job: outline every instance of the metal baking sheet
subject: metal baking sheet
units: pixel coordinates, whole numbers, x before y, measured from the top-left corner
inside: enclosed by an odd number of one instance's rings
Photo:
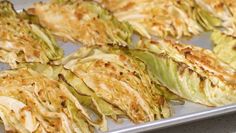
[[[164,119],[137,125],[134,124],[127,119],[123,119],[121,123],[116,123],[108,118],[108,122],[109,132],[123,133],[126,132],[139,132],[146,131],[168,127],[189,122],[196,120],[212,117],[225,114],[228,113],[235,112],[236,110],[236,104],[220,107],[214,108],[205,106],[198,104],[193,103],[186,101],[184,105],[174,105],[170,106],[172,107],[173,116],[167,119]],[[185,43],[197,45],[204,48],[211,49],[211,41],[209,40],[210,34],[211,33],[204,33],[199,36],[192,38],[194,39],[188,40],[181,41]],[[34,2],[36,2],[39,0],[10,0],[14,3],[16,10],[20,10],[29,6]],[[72,52],[79,48],[79,47],[80,46],[69,43],[58,42],[65,51],[65,55],[67,55]],[[1,63],[0,66],[0,70],[3,70],[9,68],[5,65]],[[4,133],[4,128],[2,124],[0,127],[0,133]],[[43,1],[47,1],[45,0],[40,0]]]

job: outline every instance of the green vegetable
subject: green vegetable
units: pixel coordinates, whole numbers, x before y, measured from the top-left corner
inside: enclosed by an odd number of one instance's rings
[[[195,10],[196,16],[195,16],[197,21],[204,29],[208,30],[212,30],[216,28],[217,27],[221,26],[222,24],[221,20],[213,15],[209,12],[205,10],[204,10],[199,7],[199,8]]]
[[[62,63],[66,69],[70,70],[84,82],[89,88],[93,90],[98,97],[100,97],[106,101],[122,110],[133,122],[138,123],[148,121],[152,121],[156,119],[165,118],[170,116],[170,111],[166,101],[164,97],[160,95],[160,91],[156,87],[149,77],[145,65],[141,62],[129,56],[122,50],[116,49],[117,48],[103,47],[99,48],[99,47],[88,48],[82,47],[79,51],[72,54],[63,59]]]
[[[160,82],[160,84],[166,87],[171,91],[176,94],[188,100],[210,106],[220,106],[230,104],[236,102],[236,98],[234,89],[236,84],[235,80],[236,76],[236,71],[228,65],[218,59],[211,51],[189,45],[179,44],[175,42],[166,41],[162,41],[156,42],[154,41],[144,40],[140,42],[138,50],[132,50],[130,51],[133,56],[142,61],[148,66],[149,71],[153,74],[153,78]]]
[[[230,34],[235,34],[234,30],[236,25],[235,17],[235,12],[234,14],[235,8],[235,1],[233,0],[193,0],[196,2],[196,6],[198,6],[201,11],[197,11],[198,13],[198,19],[197,17],[198,22],[202,24],[203,27],[207,29],[212,30],[214,29],[214,26],[219,26]]]
[[[150,39],[151,35],[163,38],[168,37],[172,37],[178,39],[184,37],[191,37],[200,33],[203,32],[203,28],[194,19],[192,15],[195,4],[192,0],[183,1],[169,0],[143,0],[139,1],[129,0],[96,0],[113,13],[120,21],[129,23],[133,26],[135,31],[136,31],[143,36]]]
[[[37,3],[27,10],[28,14],[34,15],[38,17],[39,21],[42,25],[50,30],[54,35],[58,36],[64,40],[68,41],[67,40],[75,42],[82,42],[83,45],[103,45],[110,44],[124,46],[131,44],[132,28],[128,23],[124,22],[120,22],[110,13],[94,2],[88,1],[63,0],[53,0],[47,3]]]
[[[236,41],[235,37],[228,35],[220,31],[214,31],[211,36],[211,39],[214,45],[213,51],[216,55],[219,58],[223,61],[229,64],[234,68],[236,69]]]
[[[0,116],[5,126],[5,130],[8,132],[21,132],[25,133],[34,132],[58,132],[62,133],[75,132],[93,132],[93,127],[101,127],[99,122],[91,118],[90,113],[74,95],[69,86],[47,77],[40,74],[39,73],[28,68],[19,68],[19,69],[3,71],[0,74]]]
[[[57,60],[63,57],[63,51],[59,47],[54,39],[50,33],[46,30],[24,18],[14,10],[13,6],[10,2],[6,1],[1,1],[0,4],[0,45],[1,43],[0,50],[0,61],[10,64],[11,67],[15,68],[17,63],[26,62],[34,62],[47,63],[53,60]]]
[[[117,121],[119,116],[125,115],[124,114],[124,113],[109,103],[98,97],[82,80],[69,70],[66,69],[59,65],[58,66],[54,65],[50,65],[37,63],[27,63],[25,64],[21,64],[17,67],[27,67],[32,69],[48,77],[59,81],[65,85],[69,88],[72,94],[79,100],[82,105],[93,110],[96,115],[99,116],[102,121],[100,124],[102,124],[104,129],[105,128],[104,124],[106,124],[106,119],[102,117],[106,116],[110,117],[115,120]]]
[[[81,130],[82,128],[81,132],[87,132],[85,133],[89,132],[93,132],[93,130],[85,120],[83,120],[83,117],[73,105],[73,102],[71,101],[67,101],[66,104],[68,108],[69,112],[69,113],[73,119],[80,127]]]

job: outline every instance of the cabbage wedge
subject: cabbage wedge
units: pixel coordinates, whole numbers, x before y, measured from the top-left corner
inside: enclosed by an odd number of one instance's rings
[[[228,34],[232,34],[236,35],[236,12],[235,14],[236,5],[234,0],[195,0],[195,1],[199,6],[200,7],[211,14],[212,17],[212,15],[214,16],[221,20],[221,22],[220,26],[224,26],[223,27]],[[209,23],[210,21],[209,17],[204,17],[203,15],[202,19],[202,23]]]
[[[214,15],[210,12],[207,10],[206,10],[200,6],[198,6],[196,5],[192,15],[193,15],[194,19],[207,31],[211,31],[217,28],[217,27],[221,27],[222,25],[222,20]]]
[[[227,30],[227,33],[231,35],[236,36],[236,2],[233,0],[226,0],[224,1],[227,6],[229,10],[232,15],[231,21],[230,19],[228,26],[229,24],[228,28],[229,27]]]
[[[65,84],[70,90],[73,94],[80,102],[82,105],[92,110],[97,116],[101,116],[102,115],[103,122],[100,124],[102,124],[104,129],[106,129],[106,118],[105,120],[104,116],[110,117],[117,122],[119,117],[123,117],[125,115],[121,110],[116,107],[105,101],[101,98],[96,95],[82,80],[69,70],[65,69],[63,66],[59,65],[52,65],[36,63],[24,63],[26,64],[21,64],[17,67],[25,67],[33,69],[35,71],[39,72],[47,77],[52,79],[57,80],[61,83]]]
[[[156,87],[152,82],[147,73],[145,65],[141,62],[135,59],[128,56],[121,50],[115,48],[105,47],[96,47],[90,48],[82,47],[79,51],[72,54],[64,58],[62,62],[65,68],[70,70],[80,78],[87,86],[93,90],[98,97],[100,97],[111,104],[117,107],[121,110],[135,123],[140,123],[168,117],[170,116],[170,110],[167,102],[164,97],[160,95],[159,91]]]
[[[99,123],[100,119],[92,118],[87,110],[73,94],[70,90],[70,87],[64,84],[57,81],[44,76],[33,70],[28,68],[20,68],[16,70],[10,70],[4,71],[0,73],[0,116],[5,126],[5,130],[8,132],[20,132],[24,133],[33,132],[58,132],[62,133],[83,132],[93,132],[93,127],[101,128]]]
[[[228,0],[195,0],[195,1],[199,6],[213,14],[215,16],[219,18],[224,21],[226,21],[230,20],[232,15],[231,15],[230,11],[227,6],[225,2],[226,1]]]
[[[174,93],[188,100],[198,103],[210,106],[220,106],[229,104],[236,103],[236,93],[235,89],[236,85],[236,71],[232,67],[218,59],[211,51],[197,47],[189,45],[179,44],[175,42],[167,41],[159,41],[159,42],[152,40],[142,40],[139,45],[139,49],[130,50],[130,52],[133,56],[142,61],[148,66],[149,71],[151,71],[154,77],[164,86]]]
[[[236,41],[235,37],[226,34],[220,31],[214,31],[211,36],[211,39],[214,45],[213,52],[215,53],[218,58],[225,62],[229,64],[234,68],[236,69]]]
[[[113,12],[116,17],[121,21],[126,21],[130,23],[138,33],[150,39],[152,35],[160,37],[164,37],[169,36],[177,38],[186,37],[190,37],[194,35],[198,35],[200,33],[204,30],[193,18],[192,14],[195,2],[191,0],[184,1],[168,0],[110,0],[94,0],[100,3],[106,8]]]
[[[14,10],[13,6],[10,2],[6,1],[0,1],[0,57],[0,61],[9,64],[12,68],[16,67],[17,63],[26,62],[34,62],[47,63],[50,61],[60,59],[63,55],[63,51],[58,46],[56,42],[52,36],[47,30],[42,28],[38,25],[32,23],[26,19],[21,18],[19,14]]]
[[[106,10],[101,7],[97,3],[89,1],[63,0],[52,0],[46,3],[35,3],[32,7],[28,9],[28,13],[37,16],[39,19],[39,23],[50,30],[53,34],[67,41],[80,42],[84,45],[88,46],[95,45],[113,44],[115,45],[126,46],[131,43],[132,28],[129,24],[124,22],[120,22]]]

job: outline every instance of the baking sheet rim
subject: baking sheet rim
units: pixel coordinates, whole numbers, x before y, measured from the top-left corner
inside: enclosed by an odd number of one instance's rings
[[[128,127],[129,128],[118,129],[110,132],[120,133],[137,132],[149,131],[151,130],[164,128],[177,125],[182,124],[189,122],[193,122],[194,121],[208,118],[222,115],[234,112],[236,112],[236,104],[231,104],[233,105],[228,105],[220,107],[217,107],[203,111],[200,111],[195,113],[185,114],[187,115],[176,116],[165,119],[155,121],[142,124]]]

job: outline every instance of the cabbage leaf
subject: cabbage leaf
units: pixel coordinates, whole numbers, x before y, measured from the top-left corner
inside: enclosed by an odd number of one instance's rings
[[[236,102],[235,92],[234,89],[236,84],[235,80],[236,76],[236,71],[232,67],[218,59],[210,50],[208,50],[194,46],[182,44],[177,43],[172,41],[168,41],[142,40],[138,46],[138,48],[130,51],[133,56],[139,59],[144,62],[152,73],[154,78],[157,80],[164,86],[174,93],[188,100],[210,106],[220,106],[230,104]]]
[[[37,16],[40,24],[47,28],[55,35],[61,38],[66,41],[81,42],[84,46],[99,45],[110,44],[122,46],[126,46],[131,43],[132,27],[127,23],[118,21],[113,15],[96,3],[89,1],[61,0],[52,0],[46,3],[36,3],[30,8],[27,11],[29,14]]]
[[[56,42],[52,36],[47,30],[42,28],[38,25],[31,22],[27,19],[21,18],[20,15],[15,10],[10,2],[6,1],[1,1],[0,4],[0,57],[0,61],[9,64],[12,68],[16,67],[17,63],[26,62],[33,62],[48,63],[49,61],[61,59],[63,55],[63,51],[59,47]]]

